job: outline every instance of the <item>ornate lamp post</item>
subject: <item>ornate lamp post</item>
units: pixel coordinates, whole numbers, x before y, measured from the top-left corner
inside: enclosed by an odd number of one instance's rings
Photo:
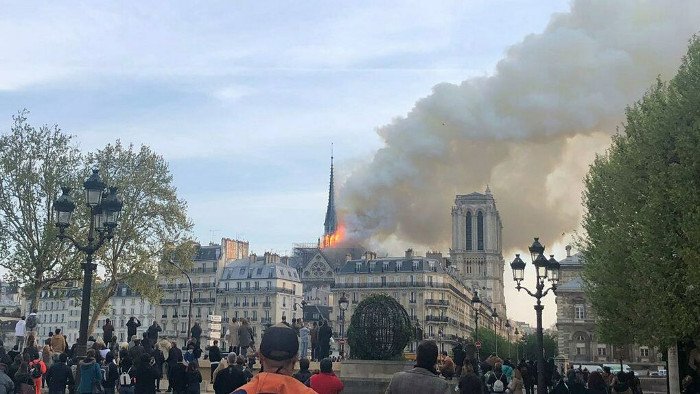
[[[495,353],[497,357],[498,353],[498,345],[497,324],[497,319],[499,316],[496,309],[494,308],[491,316],[493,319],[494,331],[494,335]]]
[[[474,310],[475,332],[475,342],[479,341],[478,331],[479,323],[478,325],[479,312],[481,301],[478,295],[478,291],[475,290],[471,302],[472,306]],[[479,346],[476,347],[477,368],[477,372],[478,376],[481,376],[481,370],[480,368],[481,362],[479,354]]]
[[[339,299],[338,303],[340,311],[340,335],[341,339],[340,346],[340,353],[341,359],[344,355],[345,333],[344,329],[345,319],[345,312],[349,306],[349,301],[344,292]]]
[[[536,298],[537,302],[534,308],[536,312],[537,320],[537,368],[538,372],[537,391],[538,394],[546,394],[546,384],[544,374],[544,357],[542,315],[543,306],[540,301],[550,290],[555,291],[559,278],[560,264],[555,260],[553,254],[548,261],[544,256],[545,247],[541,245],[538,238],[534,238],[534,242],[529,248],[533,264],[536,270],[536,290],[534,293],[520,285],[524,278],[524,270],[526,265],[522,260],[518,253],[511,264],[513,274],[513,278],[516,283],[516,288],[519,292],[522,288],[532,297]],[[548,278],[551,283],[551,287],[545,289],[545,285]]]
[[[65,234],[66,229],[70,226],[71,218],[76,205],[69,193],[71,189],[67,187],[62,187],[62,195],[58,197],[54,203],[56,221],[55,225],[59,230],[58,238],[63,241],[67,240],[71,242],[76,249],[86,254],[86,261],[82,265],[84,276],[81,305],[81,313],[78,342],[75,355],[80,358],[84,357],[86,352],[92,283],[92,275],[97,266],[92,262],[93,256],[106,241],[112,239],[123,205],[121,200],[116,193],[117,189],[113,187],[106,189],[106,185],[99,176],[98,170],[94,169],[92,174],[83,184],[85,190],[86,204],[91,213],[87,242],[86,244],[81,244],[71,236]]]
[[[188,323],[185,342],[186,343],[189,336],[191,332],[192,326],[192,320],[193,298],[193,286],[191,278],[187,272],[182,267],[177,264],[171,259],[169,259],[168,262],[175,267],[184,274],[188,281],[189,285],[189,294],[188,317]],[[179,337],[179,332],[176,326],[176,331]]]
[[[506,319],[505,326],[507,334],[507,347],[508,345],[507,352],[507,356],[510,360],[511,356],[511,351],[510,334],[510,330],[511,326],[508,319],[507,321]]]
[[[516,341],[516,366],[520,359],[519,356],[519,342],[520,340],[519,335],[519,331],[517,327],[516,327],[514,332]]]
[[[441,352],[442,351],[444,350],[444,344],[443,340],[444,336],[444,332],[442,328],[439,328],[438,330],[439,346],[438,346]]]

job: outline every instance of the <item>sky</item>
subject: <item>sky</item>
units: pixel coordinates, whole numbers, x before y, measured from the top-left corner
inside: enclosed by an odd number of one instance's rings
[[[340,183],[383,146],[376,129],[405,114],[437,84],[493,74],[496,65],[510,46],[545,28],[552,14],[569,10],[569,1],[511,0],[462,1],[376,1],[330,2],[325,1],[95,2],[28,3],[0,1],[0,115],[0,131],[8,131],[12,115],[23,108],[31,110],[31,124],[56,124],[72,135],[84,150],[95,150],[118,138],[125,142],[148,145],[169,162],[180,197],[187,201],[195,236],[203,243],[227,237],[249,240],[252,251],[290,253],[294,242],[314,242],[322,234],[327,195],[330,147],[333,143],[337,173]],[[516,313],[532,303],[509,290],[508,299],[517,318],[534,322],[532,310]],[[544,325],[554,323],[551,301]],[[506,288],[512,286],[506,271]]]

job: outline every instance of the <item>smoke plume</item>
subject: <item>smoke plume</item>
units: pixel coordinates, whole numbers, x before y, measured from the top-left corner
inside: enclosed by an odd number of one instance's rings
[[[455,195],[484,190],[489,185],[497,202],[504,226],[504,248],[525,247],[537,234],[549,245],[578,228],[582,212],[581,202],[582,180],[596,152],[603,152],[610,141],[610,136],[623,121],[625,106],[637,101],[658,76],[665,80],[674,75],[691,37],[700,27],[700,1],[634,0],[575,0],[569,13],[554,14],[544,32],[527,36],[523,41],[509,48],[491,76],[467,79],[458,85],[445,83],[435,86],[430,95],[419,100],[408,114],[377,130],[385,144],[366,165],[350,174],[340,193],[342,213],[351,239],[383,243],[398,241],[402,248],[408,245],[445,250],[451,243],[451,209]]]

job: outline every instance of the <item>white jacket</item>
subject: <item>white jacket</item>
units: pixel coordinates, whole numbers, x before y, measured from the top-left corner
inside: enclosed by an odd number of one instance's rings
[[[26,321],[24,320],[20,320],[16,322],[15,331],[15,336],[20,337],[24,337],[26,333]]]

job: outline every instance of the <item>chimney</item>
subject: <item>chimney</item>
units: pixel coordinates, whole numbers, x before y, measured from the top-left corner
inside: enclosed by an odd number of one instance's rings
[[[571,249],[572,249],[571,245],[568,245],[564,248],[566,249],[566,253],[567,257],[571,257]]]
[[[414,255],[413,249],[410,248],[405,251],[405,258],[408,259],[412,259]]]
[[[257,255],[255,253],[251,253],[249,257],[249,258],[251,262],[255,263],[257,259]]]

